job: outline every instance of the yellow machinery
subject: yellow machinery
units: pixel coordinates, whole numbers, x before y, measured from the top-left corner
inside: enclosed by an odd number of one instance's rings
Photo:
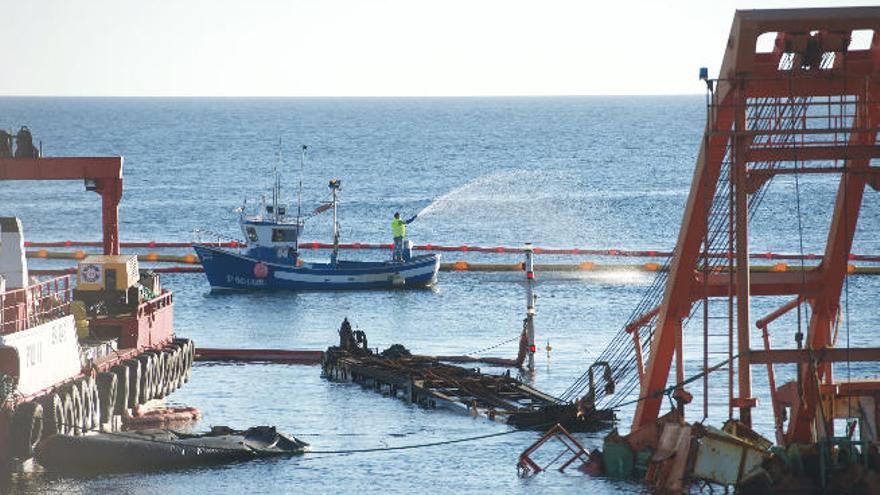
[[[140,274],[136,255],[90,255],[79,262],[77,270],[77,281],[74,299],[81,302],[86,309],[87,316],[96,316],[101,314],[109,316],[128,313],[135,310],[140,301],[139,290],[139,285]]]
[[[79,262],[77,272],[77,290],[82,291],[126,291],[131,287],[135,286],[140,278],[137,259],[137,255],[90,255]]]

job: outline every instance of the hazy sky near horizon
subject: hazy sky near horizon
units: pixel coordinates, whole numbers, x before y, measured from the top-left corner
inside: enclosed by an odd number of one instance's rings
[[[379,96],[662,94],[700,93],[704,87],[697,80],[698,68],[705,65],[716,76],[735,9],[837,6],[837,1],[785,0],[741,1],[737,0],[601,1],[431,0],[0,0],[0,46],[6,48],[0,60],[0,95],[203,96]],[[875,2],[853,0],[839,5],[870,5]]]

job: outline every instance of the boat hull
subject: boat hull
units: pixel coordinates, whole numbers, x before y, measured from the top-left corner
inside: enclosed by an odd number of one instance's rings
[[[168,430],[148,430],[110,434],[100,433],[81,436],[55,435],[43,441],[36,456],[42,465],[55,472],[77,474],[112,472],[131,472],[194,467],[271,457],[301,455],[309,450],[308,444],[290,436],[278,433],[274,427],[253,427],[245,431],[233,430],[226,427],[214,427],[211,433],[196,435],[189,435]]]
[[[440,260],[438,253],[416,256],[405,262],[375,262],[341,261],[335,265],[312,263],[305,263],[300,266],[268,262],[246,255],[211,246],[195,245],[194,249],[199,257],[211,287],[216,290],[344,290],[430,287],[436,283]]]

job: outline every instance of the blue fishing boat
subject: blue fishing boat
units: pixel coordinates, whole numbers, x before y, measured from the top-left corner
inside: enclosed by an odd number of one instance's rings
[[[332,200],[322,205],[309,214],[308,218],[332,209],[333,215],[333,246],[329,262],[311,262],[300,259],[298,240],[305,223],[299,205],[295,216],[291,215],[288,206],[281,202],[280,178],[276,168],[274,185],[271,204],[264,200],[256,214],[247,214],[247,204],[239,208],[239,224],[247,242],[237,243],[238,248],[228,248],[219,243],[194,242],[193,246],[199,258],[213,290],[260,290],[264,289],[313,290],[375,289],[394,288],[419,288],[430,287],[436,283],[440,260],[440,255],[435,253],[413,256],[411,242],[406,242],[402,253],[398,253],[389,260],[379,261],[339,260],[339,225],[337,219],[338,196],[341,184],[337,178],[329,182]],[[301,205],[301,183],[298,204]],[[303,145],[303,157],[306,149]]]

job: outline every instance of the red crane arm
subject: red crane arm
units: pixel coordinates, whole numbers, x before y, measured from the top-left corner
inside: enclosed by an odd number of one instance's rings
[[[0,180],[72,180],[81,179],[86,181],[86,188],[100,194],[102,198],[102,222],[104,254],[119,254],[118,204],[122,197],[123,157],[51,157],[34,159],[24,158],[0,158]]]

